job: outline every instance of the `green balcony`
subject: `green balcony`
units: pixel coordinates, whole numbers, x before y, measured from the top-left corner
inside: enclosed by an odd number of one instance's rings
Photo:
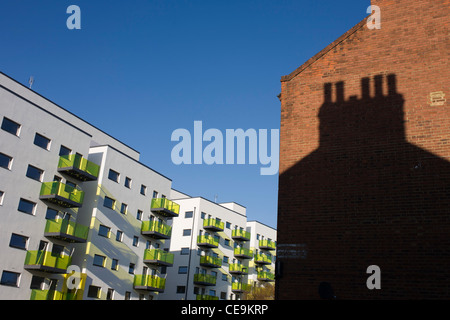
[[[157,276],[151,275],[135,275],[133,285],[136,290],[154,291],[159,292],[163,292],[165,288],[165,278],[162,278]]]
[[[206,255],[200,257],[200,265],[206,267],[214,268],[218,268],[221,267],[222,263],[222,258]]]
[[[171,235],[172,228],[170,227],[166,224],[162,222],[155,220],[153,221],[146,221],[142,222],[141,229],[141,234],[157,239],[168,239],[172,236]]]
[[[214,286],[216,283],[216,277],[212,275],[206,274],[195,274],[194,277],[194,284],[208,286]]]
[[[158,213],[164,216],[171,217],[176,217],[180,214],[179,213],[180,206],[176,203],[166,198],[153,198],[151,204],[151,211],[154,212]]]
[[[219,297],[210,295],[202,294],[197,294],[196,296],[196,300],[219,300]]]
[[[233,284],[232,282],[232,291],[236,293],[239,293],[250,292],[251,288],[251,285],[249,284],[242,283],[238,282],[234,282]]]
[[[69,154],[71,155],[61,156],[58,165],[58,172],[64,173],[78,180],[83,181],[92,181],[97,180],[99,174],[100,166],[92,162],[91,162],[77,154]]]
[[[265,250],[275,250],[276,248],[276,243],[274,241],[268,240],[259,240],[259,248]]]
[[[223,231],[224,229],[224,223],[216,219],[211,218],[209,219],[205,219],[203,222],[203,227],[206,229],[213,231]]]
[[[145,263],[154,264],[160,266],[172,266],[174,262],[174,254],[165,251],[160,249],[146,249],[144,252],[144,261]]]
[[[48,251],[27,251],[26,258],[24,264],[24,268],[28,270],[35,270],[52,273],[66,273],[66,271],[71,262],[71,257],[66,255],[52,255],[52,253]]]
[[[229,272],[230,274],[243,275],[248,274],[248,267],[242,264],[234,263],[236,264],[230,264],[229,267]]]
[[[273,273],[269,272],[258,272],[257,274],[257,278],[259,281],[263,281],[270,282],[275,281],[275,277]]]
[[[77,296],[73,293],[69,293],[65,292],[65,293],[54,290],[41,290],[33,289],[31,292],[30,300],[77,300]]]
[[[265,254],[259,253],[261,254],[255,254],[254,257],[254,262],[260,264],[267,265],[272,263],[272,257]]]
[[[253,257],[253,251],[249,249],[245,248],[235,248],[234,251],[234,256],[238,258],[247,259],[252,259]]]
[[[219,242],[215,237],[207,235],[201,235],[197,237],[197,245],[200,246],[212,248],[217,248],[219,244]]]
[[[232,236],[233,240],[244,241],[249,241],[250,239],[250,232],[245,231],[245,230],[236,229],[232,231]]]
[[[81,225],[69,220],[63,219],[58,219],[56,220],[47,220],[47,221],[44,233],[44,237],[50,237],[72,243],[85,243],[88,237],[89,227]]]
[[[40,194],[40,199],[53,203],[65,208],[76,208],[81,207],[83,202],[84,196],[84,192],[81,190],[57,181],[52,182],[48,182],[42,183]]]

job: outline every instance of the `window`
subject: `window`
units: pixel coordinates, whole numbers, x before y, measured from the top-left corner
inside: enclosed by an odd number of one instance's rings
[[[19,202],[18,211],[20,211],[29,214],[34,215],[35,208],[36,204],[32,202],[21,198]]]
[[[37,181],[42,182],[43,175],[44,171],[40,169],[30,165],[28,165],[26,176],[32,179]]]
[[[125,294],[125,300],[130,300],[131,298],[131,292],[126,291]]]
[[[62,145],[61,145],[59,153],[59,156],[66,156],[71,154],[72,150]]]
[[[130,262],[129,269],[129,274],[134,274],[135,266],[135,264],[131,263]]]
[[[49,150],[50,146],[50,144],[51,140],[37,133],[36,133],[34,141],[34,144],[46,150]]]
[[[226,292],[221,292],[220,297],[220,299],[225,300],[226,300]]]
[[[12,162],[13,158],[2,153],[0,153],[0,167],[10,170],[11,168]]]
[[[103,206],[114,210],[115,206],[115,200],[106,196],[105,196],[103,205],[105,205]]]
[[[43,289],[43,285],[45,281],[45,279],[46,278],[34,275],[33,274],[32,279],[30,285],[30,289],[34,289],[41,290]]]
[[[106,299],[107,300],[113,300],[114,298],[114,289],[110,288],[108,288]]]
[[[56,219],[58,215],[58,211],[54,209],[50,208],[47,208],[45,219],[54,220]]]
[[[186,266],[180,266],[178,270],[178,274],[187,274],[188,267]]]
[[[19,235],[12,233],[10,241],[9,246],[12,247],[25,250],[27,249],[28,237]]]
[[[133,239],[133,246],[138,247],[139,243],[139,238],[138,236],[134,236]]]
[[[153,198],[157,198],[158,196],[158,192],[157,191],[153,191]]]
[[[101,288],[97,286],[90,285],[88,289],[88,297],[93,298],[100,298],[101,290]]]
[[[131,188],[132,179],[128,177],[125,178],[125,184],[124,182],[125,187],[130,188]]]
[[[10,286],[18,287],[19,285],[19,283],[20,273],[13,272],[4,270],[1,277],[0,284]]]
[[[206,215],[206,213],[205,212],[201,212],[201,219],[205,219]]]
[[[118,229],[116,236],[116,241],[121,242],[122,242],[123,236],[123,232],[119,230]]]
[[[4,204],[3,203],[4,196],[4,192],[2,191],[0,191],[0,205]]]
[[[226,227],[227,229],[231,229],[231,223],[230,222],[226,222]]]
[[[185,248],[181,248],[180,255],[188,255],[190,250],[189,247],[183,247]]]
[[[183,236],[190,236],[191,234],[191,229],[184,229],[183,232]]]
[[[111,270],[116,270],[117,272],[118,268],[119,264],[118,265],[118,260],[116,259],[112,259]]]
[[[110,228],[103,225],[100,225],[99,227],[99,231],[98,233],[99,235],[104,237],[109,238],[110,234]]]
[[[229,257],[228,256],[224,256],[223,259],[223,263],[229,263]]]
[[[140,194],[145,195],[146,195],[146,191],[147,187],[145,185],[141,185],[140,192]]]
[[[229,246],[230,246],[230,240],[228,239],[224,239],[224,245]]]
[[[176,293],[180,294],[181,293],[185,293],[186,286],[185,288],[185,286],[177,286]]]
[[[186,212],[185,213],[185,218],[192,218],[193,216],[193,212],[192,211],[188,211]]]
[[[127,204],[123,203],[121,205],[120,213],[125,214],[127,213],[127,206],[128,208]]]
[[[222,279],[223,281],[227,281],[228,279],[227,274],[222,273]]]
[[[113,181],[115,182],[119,182],[119,178],[120,174],[117,172],[111,169],[109,170],[108,179]]]
[[[137,210],[137,214],[136,216],[137,220],[142,220],[143,215],[143,211],[141,210]]]
[[[104,267],[106,259],[106,257],[100,255],[96,255],[95,253],[93,263],[94,266]]]
[[[1,129],[14,135],[19,136],[21,125],[5,117],[4,117],[2,122]]]

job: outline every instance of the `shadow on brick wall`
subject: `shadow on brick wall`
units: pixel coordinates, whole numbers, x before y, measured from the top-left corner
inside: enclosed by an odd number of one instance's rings
[[[324,88],[324,101],[319,111],[320,129],[320,144],[318,148],[279,176],[277,290],[276,299],[307,299],[326,298],[349,299],[450,298],[450,162],[407,142],[405,135],[404,98],[397,90],[396,75],[381,76],[361,79],[361,96],[345,99],[345,82],[325,83]],[[367,289],[366,280],[372,275],[367,273],[367,268],[372,265],[380,266],[381,274],[380,281],[381,289]],[[383,92],[384,81],[387,81],[388,92]]]

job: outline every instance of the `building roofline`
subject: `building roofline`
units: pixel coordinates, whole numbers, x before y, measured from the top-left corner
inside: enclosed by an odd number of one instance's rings
[[[250,220],[248,221],[247,222],[247,223],[254,222],[258,223],[274,230],[275,231],[277,231],[277,229],[270,226],[257,220]]]
[[[218,203],[212,201],[201,196],[196,196],[198,197],[181,198],[171,199],[171,200],[176,202],[178,200],[183,200],[196,199],[200,199],[204,200],[221,207],[222,208],[233,212],[244,217],[248,217],[247,216],[240,213],[229,208],[225,207]]]
[[[286,82],[291,80],[312,65],[321,58],[327,54],[336,47],[338,46],[348,38],[355,33],[365,26],[367,21],[368,17],[366,17],[353,27],[327,46],[296,69],[289,74],[281,77],[281,82]]]

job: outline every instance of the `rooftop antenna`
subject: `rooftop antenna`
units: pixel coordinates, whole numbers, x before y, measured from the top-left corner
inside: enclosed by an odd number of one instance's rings
[[[32,76],[30,76],[29,81],[29,88],[31,89],[34,82],[34,77]]]

